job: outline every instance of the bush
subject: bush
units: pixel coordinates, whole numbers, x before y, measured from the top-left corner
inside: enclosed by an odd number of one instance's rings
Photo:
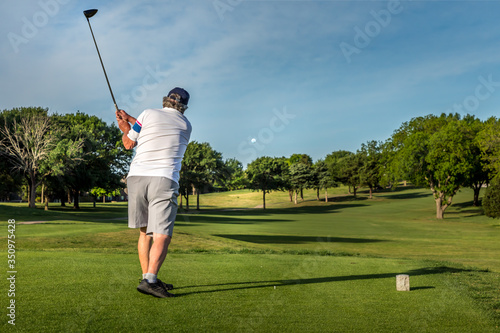
[[[500,179],[496,178],[490,185],[486,191],[482,202],[484,213],[489,217],[496,218],[500,218]]]

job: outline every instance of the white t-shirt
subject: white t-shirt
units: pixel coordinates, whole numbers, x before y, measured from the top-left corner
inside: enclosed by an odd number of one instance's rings
[[[175,109],[169,108],[161,109],[147,109],[142,112],[128,134],[129,139],[137,142],[136,151],[129,170],[128,177],[135,176],[153,176],[166,177],[179,183],[181,163],[189,141],[192,128],[190,123],[184,115]]]

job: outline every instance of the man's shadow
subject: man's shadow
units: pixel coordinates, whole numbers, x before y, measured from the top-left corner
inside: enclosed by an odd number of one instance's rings
[[[186,296],[196,294],[201,294],[248,289],[266,288],[276,286],[276,287],[281,286],[304,285],[322,283],[336,282],[358,280],[366,280],[386,278],[395,278],[396,275],[401,274],[407,274],[411,276],[415,276],[450,273],[469,272],[474,270],[453,268],[444,266],[438,267],[428,267],[412,270],[405,272],[383,273],[379,274],[355,275],[312,278],[301,279],[283,280],[254,281],[238,282],[232,282],[216,284],[186,286],[175,288],[176,292],[178,290],[193,288],[210,287],[214,287],[214,289],[198,291],[176,293],[176,296]],[[415,290],[432,289],[432,286],[421,286],[410,289]]]

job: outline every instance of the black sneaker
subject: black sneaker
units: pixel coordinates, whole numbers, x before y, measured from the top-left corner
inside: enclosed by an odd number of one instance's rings
[[[137,288],[138,291],[142,293],[154,296],[159,298],[174,297],[175,297],[175,295],[168,292],[167,291],[161,284],[157,282],[155,283],[150,283],[145,279],[143,279]]]
[[[157,279],[157,283],[163,286],[166,291],[174,289],[173,285],[171,284],[164,283],[164,282],[159,279]]]
[[[164,287],[164,289],[168,291],[169,290],[173,290],[174,288],[172,284],[169,284],[165,283],[159,279],[157,279],[157,283],[158,283]],[[141,277],[139,280],[139,282],[140,284],[143,280]]]

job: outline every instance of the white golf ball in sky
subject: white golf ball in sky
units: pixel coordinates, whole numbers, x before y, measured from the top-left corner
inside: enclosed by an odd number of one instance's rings
[[[251,141],[251,143],[256,143],[257,140],[254,138],[252,138]]]

